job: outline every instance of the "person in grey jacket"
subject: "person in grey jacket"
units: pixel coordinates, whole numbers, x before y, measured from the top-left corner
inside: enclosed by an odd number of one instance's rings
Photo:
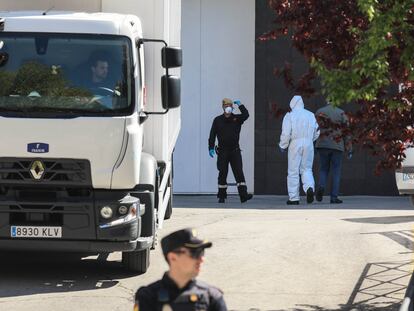
[[[320,163],[319,168],[319,182],[315,197],[318,202],[323,201],[323,195],[327,185],[329,172],[331,169],[332,175],[332,186],[330,196],[330,203],[335,204],[339,204],[344,202],[338,198],[340,184],[343,153],[347,151],[348,158],[352,158],[352,148],[347,139],[343,137],[340,127],[345,126],[349,122],[343,110],[339,108],[335,107],[328,103],[327,105],[317,110],[316,114],[317,118],[326,118],[330,126],[326,128],[321,127],[321,134],[316,143],[316,148],[319,154]]]

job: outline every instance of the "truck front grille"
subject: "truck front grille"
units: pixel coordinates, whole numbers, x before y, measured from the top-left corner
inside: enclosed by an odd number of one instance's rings
[[[92,239],[96,238],[95,225],[94,193],[91,188],[71,187],[60,187],[17,185],[0,185],[0,238],[10,237],[10,226],[59,226],[63,228],[64,235],[65,239]]]
[[[50,185],[81,186],[91,186],[91,173],[89,161],[85,160],[63,159],[53,159],[49,158],[45,159],[37,158],[0,158],[0,186],[3,184],[11,185],[26,184],[35,184]]]

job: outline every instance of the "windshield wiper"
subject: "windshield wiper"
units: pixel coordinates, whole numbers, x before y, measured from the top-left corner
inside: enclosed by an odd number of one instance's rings
[[[19,109],[13,110],[11,111],[30,113],[40,113],[44,112],[49,113],[64,113],[68,114],[83,113],[95,113],[95,111],[91,111],[86,109],[72,108],[68,108],[58,107],[60,108],[55,107],[35,106],[28,106],[30,107],[26,107]]]
[[[21,112],[25,113],[26,111],[26,109],[22,109],[21,107],[17,108],[18,107],[1,107],[0,105],[0,112]]]
[[[64,112],[65,113],[72,113],[74,109],[61,108],[49,107],[36,106],[26,107],[26,111],[30,113],[43,112],[60,113]]]
[[[118,110],[108,109],[97,109],[93,110],[89,109],[71,108],[65,108],[43,107],[36,106],[22,107],[23,106],[17,107],[0,107],[0,113],[18,113],[27,116],[45,113],[47,114],[64,115],[69,115],[72,117],[80,115],[91,115],[108,114],[119,112]]]

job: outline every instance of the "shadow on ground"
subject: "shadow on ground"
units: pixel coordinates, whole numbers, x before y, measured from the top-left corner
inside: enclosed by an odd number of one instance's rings
[[[402,261],[400,262],[380,262],[367,264],[356,283],[352,292],[346,303],[342,304],[338,304],[338,308],[327,308],[316,305],[298,304],[293,308],[287,309],[275,309],[263,310],[251,308],[247,311],[375,311],[398,311],[400,306],[412,274],[412,269],[413,261]]]
[[[361,233],[367,235],[378,234],[390,239],[411,251],[414,251],[414,246],[413,242],[414,238],[414,234],[412,230],[401,230],[397,231],[393,231],[375,232]]]
[[[118,279],[133,277],[134,275],[124,270],[120,262],[114,261],[107,261],[105,254],[97,258],[82,258],[81,254],[53,253],[34,253],[22,252],[20,253],[14,253],[0,254],[0,298],[49,293],[53,293],[111,288],[119,283]]]
[[[288,309],[271,309],[265,310],[252,308],[247,311],[375,311],[398,311],[400,307],[401,303],[397,302],[395,303],[389,304],[385,306],[382,304],[377,304],[373,303],[373,304],[366,303],[351,305],[341,305],[337,308],[331,309],[333,308],[326,308],[315,305],[297,305],[297,307]],[[243,310],[238,310],[232,309],[231,311],[245,311]]]
[[[386,217],[375,217],[355,218],[350,218],[344,219],[342,220],[356,223],[360,223],[381,224],[397,224],[401,223],[414,222],[414,216],[390,216]]]
[[[395,304],[384,306],[379,306],[368,304],[362,304],[351,306],[341,306],[338,308],[333,309],[329,308],[325,308],[314,305],[298,305],[298,307],[293,308],[286,310],[276,309],[265,310],[267,311],[375,311],[398,311],[401,303],[395,303]],[[264,310],[254,309],[250,309],[247,311],[266,311]],[[238,311],[237,309],[232,311]]]

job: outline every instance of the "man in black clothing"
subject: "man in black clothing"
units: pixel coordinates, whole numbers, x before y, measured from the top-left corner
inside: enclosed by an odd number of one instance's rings
[[[194,229],[188,228],[171,233],[161,240],[161,244],[164,256],[169,264],[169,271],[165,273],[162,279],[145,287],[141,287],[135,294],[135,306],[134,311],[152,311],[161,310],[184,311],[188,310],[199,311],[227,311],[222,292],[217,288],[211,286],[205,283],[197,281],[195,277],[199,274],[201,266],[204,260],[204,250],[212,246],[212,243],[198,238]]]
[[[233,102],[230,98],[224,98],[222,102],[224,113],[214,119],[211,129],[208,142],[209,146],[209,153],[211,157],[213,157],[216,149],[217,155],[217,167],[219,171],[218,180],[218,193],[219,203],[224,203],[227,196],[227,181],[228,167],[230,163],[236,181],[241,202],[243,203],[251,199],[253,195],[247,193],[247,188],[243,172],[241,152],[239,144],[239,137],[242,124],[248,119],[249,115],[248,110],[239,101],[235,101],[234,104],[238,106],[242,114],[233,114]],[[215,142],[217,136],[218,142],[218,147],[215,149]]]
[[[89,58],[88,63],[89,67],[89,71],[88,75],[84,77],[87,81],[84,81],[85,86],[95,91],[100,88],[108,88],[113,87],[109,81],[110,62],[109,59],[110,59],[109,54],[104,51],[98,50],[92,53]]]

